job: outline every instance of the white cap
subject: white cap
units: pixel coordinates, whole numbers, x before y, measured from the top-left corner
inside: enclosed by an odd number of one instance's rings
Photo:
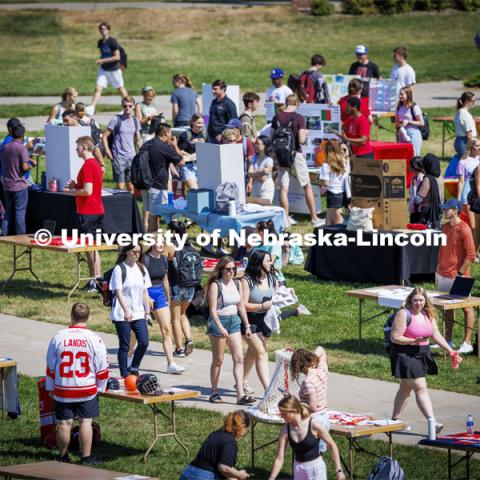
[[[366,46],[362,45],[357,45],[355,49],[355,53],[359,55],[363,55],[368,53],[368,49]]]

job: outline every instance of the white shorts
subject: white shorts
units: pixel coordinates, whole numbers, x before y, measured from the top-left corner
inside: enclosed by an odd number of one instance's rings
[[[442,276],[437,273],[435,274],[436,280],[436,286],[438,291],[442,292],[449,293],[454,282],[455,278],[450,278]]]
[[[124,86],[124,82],[121,68],[111,71],[105,71],[100,67],[98,71],[97,79],[96,84],[106,89],[110,84],[114,88],[119,88]]]
[[[294,461],[294,480],[327,480],[326,466],[321,455],[317,459],[307,462],[300,462]]]

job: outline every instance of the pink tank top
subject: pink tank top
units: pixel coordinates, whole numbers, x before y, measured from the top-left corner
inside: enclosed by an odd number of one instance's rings
[[[431,320],[422,312],[417,315],[414,314],[412,310],[409,310],[411,317],[411,323],[407,327],[403,335],[408,338],[427,337],[431,337],[433,334],[433,325]],[[418,321],[418,317],[423,317],[425,324]],[[426,341],[418,344],[419,345],[428,345],[430,341]]]

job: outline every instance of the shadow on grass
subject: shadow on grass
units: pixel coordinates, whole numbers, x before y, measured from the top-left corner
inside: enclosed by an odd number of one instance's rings
[[[386,356],[385,348],[382,342],[378,340],[372,340],[364,339],[359,342],[358,339],[348,339],[337,342],[325,342],[321,344],[327,351],[331,349],[334,350],[341,350],[353,353],[360,354],[370,354],[382,356]]]
[[[67,301],[67,296],[73,285],[67,286],[63,284],[47,282],[48,281],[37,282],[33,277],[30,279],[19,279],[13,278],[3,290],[3,281],[0,285],[0,293],[8,297],[17,296],[24,296],[28,295],[29,299],[36,300],[40,300],[56,298],[63,298]],[[56,291],[59,289],[64,291]]]

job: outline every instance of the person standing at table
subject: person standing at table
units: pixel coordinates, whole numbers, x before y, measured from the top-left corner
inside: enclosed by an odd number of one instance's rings
[[[421,148],[423,140],[421,130],[424,126],[424,120],[422,110],[413,100],[413,91],[411,87],[405,87],[400,89],[398,102],[396,112],[397,142],[410,143],[413,145],[415,156],[420,156]]]
[[[360,79],[352,79],[348,85],[348,95],[344,96],[339,99],[338,103],[340,107],[341,119],[342,123],[345,123],[350,116],[347,112],[347,103],[349,98],[356,97],[360,99],[360,110],[363,115],[368,118],[369,121],[372,125],[373,119],[369,106],[369,98],[361,96],[363,85]]]
[[[130,172],[132,161],[136,154],[137,150],[140,150],[142,143],[140,131],[141,127],[140,123],[134,114],[135,100],[130,95],[122,99],[122,105],[123,113],[119,115],[115,115],[109,122],[108,126],[103,135],[102,140],[107,157],[111,160],[114,180],[118,189],[123,190],[127,183],[127,188],[133,195],[134,191],[134,187],[130,179]],[[109,137],[113,136],[113,141],[111,141],[112,148],[110,148]]]
[[[5,207],[6,211],[2,224],[2,235],[6,237],[10,233],[18,235],[22,235],[26,233],[26,223],[25,219],[28,201],[28,184],[23,174],[31,169],[31,164],[27,149],[23,144],[23,140],[25,135],[25,129],[23,125],[19,124],[15,124],[11,129],[12,141],[4,146],[2,156],[3,184],[6,204]]]
[[[65,191],[73,193],[76,198],[76,224],[79,234],[90,234],[95,235],[97,230],[101,230],[105,211],[102,198],[103,178],[103,171],[97,160],[93,157],[94,144],[93,139],[87,136],[77,138],[77,146],[76,150],[77,154],[84,162],[78,173],[76,181],[70,180],[66,186]],[[90,277],[98,279],[101,275],[101,263],[99,251],[86,252],[89,269]],[[96,286],[96,281],[92,279],[88,282],[87,289],[89,293],[94,293],[97,291]]]
[[[435,424],[436,433],[440,432],[444,425],[435,421],[432,404],[428,391],[426,379],[426,375],[437,375],[437,367],[430,350],[429,339],[433,340],[438,346],[453,356],[455,353],[439,331],[435,315],[435,310],[425,289],[416,286],[408,296],[405,302],[405,308],[398,311],[395,316],[392,326],[390,335],[391,343],[390,354],[391,371],[393,376],[400,379],[400,386],[395,398],[392,416],[392,420],[398,420],[413,390],[417,404],[424,417]]]
[[[358,158],[374,158],[374,153],[373,148],[370,142],[370,135],[371,125],[368,119],[361,111],[361,102],[359,97],[350,97],[347,101],[347,113],[348,117],[343,127],[343,131],[340,135],[341,138],[350,144],[353,154]]]
[[[78,93],[75,88],[69,87],[64,90],[61,97],[61,101],[52,107],[51,111],[47,119],[46,123],[51,123],[60,125],[63,123],[62,118],[63,113],[67,110],[71,110],[76,108],[76,102],[78,97]]]
[[[265,98],[266,102],[272,102],[279,106],[277,107],[283,108],[286,104],[286,100],[288,96],[293,94],[292,90],[288,86],[284,85],[284,71],[280,68],[273,68],[270,73],[270,77],[272,85],[269,88],[266,93],[266,97]]]
[[[442,232],[446,235],[447,241],[446,245],[440,247],[436,277],[437,290],[444,292],[449,292],[456,277],[470,277],[470,266],[476,256],[476,252],[471,228],[464,222],[459,217],[463,205],[456,199],[451,199],[440,207],[444,210],[445,219],[449,222],[442,224]],[[463,309],[465,320],[465,329],[464,338],[458,352],[464,354],[473,353],[472,336],[474,321],[474,312],[472,307],[468,307]],[[453,345],[452,336],[455,317],[455,312],[450,310],[446,312],[445,325],[445,337],[450,346]]]
[[[171,96],[170,101],[172,105],[172,120],[174,128],[183,127],[189,127],[192,115],[200,113],[202,109],[201,100],[197,93],[193,90],[193,86],[192,82],[188,76],[184,74],[175,74],[172,79],[172,82],[175,89]]]
[[[477,138],[477,130],[475,121],[469,110],[474,107],[476,99],[474,92],[464,92],[457,101],[457,112],[454,118],[455,131],[456,139],[455,137],[454,147],[455,151],[461,159],[465,154],[468,141],[473,138]]]
[[[357,61],[351,64],[349,71],[349,75],[355,75],[359,76],[363,79],[380,79],[381,77],[379,67],[373,62],[369,60],[368,55],[368,48],[363,45],[357,45],[355,49],[355,54],[357,58]],[[369,97],[369,86],[368,82],[362,82],[362,97]]]
[[[221,143],[222,139],[222,134],[227,124],[231,119],[238,118],[238,115],[235,103],[226,95],[227,85],[224,80],[215,80],[212,84],[212,93],[215,98],[212,101],[209,112],[208,133],[208,139],[210,143]]]
[[[97,394],[105,390],[109,376],[109,368],[107,351],[104,343],[100,336],[88,329],[87,323],[90,316],[89,307],[83,303],[75,303],[71,310],[71,323],[69,327],[58,332],[49,343],[47,354],[46,379],[46,389],[55,400],[55,415],[57,426],[57,432],[56,437],[59,450],[58,462],[70,463],[68,452],[71,436],[72,423],[75,418],[79,418],[79,437],[81,465],[93,465],[103,463],[91,455],[92,441],[92,419],[99,416],[99,404]]]
[[[397,81],[397,89],[398,89],[415,85],[416,81],[416,75],[414,69],[407,63],[407,59],[408,53],[407,48],[403,47],[396,47],[393,51],[393,59],[395,64],[391,71],[390,79]]]
[[[326,65],[326,60],[323,55],[315,54],[311,57],[310,68],[303,72],[300,76],[300,83],[302,88],[307,95],[306,99],[307,103],[330,104],[331,102],[327,84],[321,71]]]
[[[110,281],[109,288],[114,294],[110,318],[113,322],[119,339],[118,362],[121,376],[124,378],[130,374],[138,374],[138,370],[147,349],[149,341],[148,337],[147,320],[151,322],[150,301],[148,294],[148,288],[152,286],[148,272],[144,266],[139,262],[142,254],[142,246],[132,244],[121,248]],[[134,333],[137,339],[137,345],[130,368],[128,367],[127,360],[132,332]]]

